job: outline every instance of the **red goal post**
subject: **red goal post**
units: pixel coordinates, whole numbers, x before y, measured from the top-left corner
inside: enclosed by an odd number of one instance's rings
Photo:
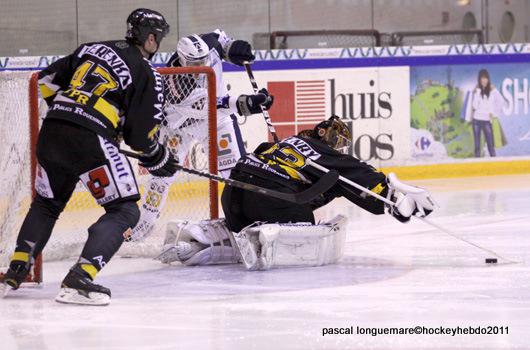
[[[189,156],[180,161],[187,167],[202,167],[198,170],[206,170],[211,173],[217,174],[217,146],[216,79],[214,70],[209,67],[166,67],[156,69],[163,76],[166,98],[165,108],[171,103],[172,109],[180,110],[182,115],[192,112],[201,119],[201,123],[190,125],[190,129],[201,128],[200,133],[207,135],[206,140],[197,140]],[[156,225],[158,229],[152,242],[140,243],[124,243],[129,246],[122,255],[128,256],[152,256],[162,244],[166,221],[173,219],[196,219],[217,218],[219,209],[218,203],[219,192],[217,183],[208,179],[191,177],[190,175],[180,173],[172,187],[166,205],[163,210],[167,215],[162,215],[161,222]],[[27,93],[28,111],[27,110],[28,137],[20,137],[21,142],[29,142],[29,166],[31,193],[31,199],[36,195],[34,186],[37,167],[36,150],[39,128],[43,118],[43,100],[39,98],[38,73],[32,73],[29,78]],[[8,233],[0,231],[0,252],[0,268],[6,269],[7,254],[11,255],[15,246],[16,237],[24,216],[27,212],[30,200],[24,199],[25,203],[12,210],[17,213],[8,215],[0,212],[0,228],[11,227]],[[204,77],[204,86],[200,87],[203,94],[197,98],[205,100],[204,107],[181,106],[172,94],[174,90],[167,89],[167,82],[171,80],[174,86],[178,80],[178,76]],[[102,212],[96,215],[92,213],[95,202],[89,203],[82,189],[76,189],[65,211],[70,210],[74,219],[65,226],[75,226],[75,222],[88,215],[94,223]],[[42,257],[36,259],[30,282],[43,282]],[[143,194],[148,174],[143,170],[138,168],[137,179]],[[86,237],[76,242],[68,242],[66,250],[70,250],[73,245],[80,246],[75,248],[79,253]],[[90,223],[85,226],[71,229],[74,235],[80,230],[86,231]],[[0,210],[10,210],[9,205],[4,203],[0,197]],[[4,217],[17,222],[6,225],[1,221]],[[45,260],[49,248],[50,242],[44,250]],[[53,245],[61,245],[60,237]],[[131,159],[133,166],[137,167],[137,161]],[[52,234],[52,240],[56,234],[57,226]],[[63,214],[58,221],[58,227],[63,219]],[[142,247],[135,250],[134,244]],[[22,79],[28,80],[29,74]],[[16,93],[25,93],[22,89]],[[0,119],[4,117],[0,110]],[[0,70],[0,85],[2,80]],[[174,135],[176,141],[179,135]],[[0,100],[2,95],[0,86]],[[19,114],[26,114],[24,110]],[[70,229],[61,229],[66,232]],[[91,214],[85,215],[89,210]]]

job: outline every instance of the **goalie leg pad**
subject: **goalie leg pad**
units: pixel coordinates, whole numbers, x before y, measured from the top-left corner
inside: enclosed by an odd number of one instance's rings
[[[156,258],[165,263],[170,263],[175,261],[179,261],[188,266],[196,265],[226,264],[239,262],[239,255],[237,249],[234,249],[229,235],[229,231],[223,219],[205,220],[196,223],[185,221],[173,221],[168,223],[166,232],[166,236],[162,253]]]
[[[329,222],[316,225],[308,223],[284,224],[267,224],[246,228],[233,236],[240,235],[236,239],[239,248],[245,248],[240,252],[248,270],[267,270],[273,267],[312,266],[318,266],[335,263],[342,258],[345,238],[346,217],[339,215]],[[243,238],[248,241],[242,244]],[[254,238],[258,237],[258,243]]]
[[[254,230],[255,223],[239,232],[232,234],[233,242],[233,246],[237,247],[241,259],[247,270],[256,270],[260,269],[259,258],[261,250],[261,246],[259,242],[259,230]]]

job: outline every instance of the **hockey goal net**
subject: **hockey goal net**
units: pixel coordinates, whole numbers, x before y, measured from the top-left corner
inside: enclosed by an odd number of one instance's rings
[[[46,104],[38,95],[37,73],[25,71],[0,71],[0,167],[2,175],[0,179],[0,271],[5,271],[14,250],[17,236],[34,194],[33,186],[36,166],[35,150],[39,127],[46,113]],[[161,138],[172,150],[180,155],[180,163],[188,168],[217,173],[216,98],[215,72],[209,67],[187,67],[183,68],[158,68],[164,79],[166,96],[165,111],[171,113],[173,122],[181,126],[174,132],[162,127]],[[181,219],[199,220],[218,217],[218,192],[217,183],[201,177],[180,172],[171,187],[166,204],[152,234],[143,242],[124,243],[117,255],[136,257],[154,257],[159,253],[164,239],[166,223],[170,220]],[[51,237],[40,259],[36,260],[31,281],[42,282],[42,262],[72,258],[79,256],[87,237],[87,228],[105,212],[79,182],[77,187],[68,204],[58,220]],[[146,193],[149,174],[132,159],[143,198]],[[156,202],[156,191],[151,192],[151,200]],[[182,146],[186,146],[186,151],[182,153]]]

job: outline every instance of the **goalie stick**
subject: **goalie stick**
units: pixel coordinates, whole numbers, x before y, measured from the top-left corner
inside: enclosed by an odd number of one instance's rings
[[[517,263],[517,262],[506,258],[489,249],[480,246],[459,236],[447,229],[423,217],[413,216],[415,218],[439,230],[452,237],[468,244],[483,251],[493,255],[497,257],[510,263]],[[396,203],[348,179],[344,177],[339,175],[338,179],[344,183],[354,187],[367,194],[391,206],[395,207]],[[325,173],[329,173],[331,171],[325,167],[320,165],[310,159],[306,159],[306,164],[312,167]]]
[[[491,250],[482,247],[459,236],[447,229],[425,218],[414,216],[417,219],[439,230],[452,237],[468,244],[504,260],[510,263],[517,263],[517,262],[503,257]],[[388,205],[395,207],[397,205],[390,200],[375,193],[354,182],[339,175],[338,179],[343,182],[350,185],[371,196],[382,201]],[[279,140],[279,139],[276,133],[268,112],[262,108],[262,112],[269,130],[276,144]],[[255,93],[258,93],[258,87],[251,69],[249,62],[243,62],[244,65]],[[306,160],[306,164],[327,174],[331,171],[307,158]]]
[[[269,131],[273,138],[276,143],[280,140],[279,139],[276,133],[275,128],[272,123],[270,116],[265,108],[261,104],[261,110]],[[259,88],[256,81],[251,68],[250,63],[251,62],[245,61],[243,63],[251,84],[255,95],[259,93]]]
[[[299,204],[304,204],[309,202],[335,185],[339,177],[338,173],[335,171],[329,171],[310,187],[303,191],[296,193],[288,193],[276,191],[240,181],[228,178],[226,179],[213,174],[192,169],[177,164],[178,169],[185,172],[207,178],[231,186],[258,193],[279,199]],[[137,153],[121,149],[120,152],[129,157],[139,159],[140,155]]]

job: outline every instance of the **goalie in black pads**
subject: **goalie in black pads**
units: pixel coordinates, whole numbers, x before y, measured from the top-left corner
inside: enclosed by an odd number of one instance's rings
[[[161,13],[146,9],[136,9],[127,19],[128,28],[125,40],[98,42],[83,44],[74,53],[55,62],[39,74],[39,83],[42,96],[50,106],[39,135],[37,150],[38,167],[35,185],[37,194],[20,230],[14,254],[0,287],[17,289],[29,273],[35,258],[41,253],[49,239],[56,221],[68,202],[79,179],[107,212],[88,228],[88,238],[78,261],[64,278],[56,301],[64,303],[107,305],[110,301],[110,289],[92,283],[96,275],[109,261],[138,221],[140,213],[136,203],[140,197],[133,170],[127,158],[118,151],[120,139],[141,155],[140,162],[149,172],[157,176],[172,176],[176,171],[177,162],[163,145],[158,143],[157,134],[163,115],[164,89],[161,76],[152,66],[148,59],[157,51],[161,41],[170,29]]]
[[[376,215],[385,214],[385,203],[339,180],[333,187],[306,204],[291,203],[242,189],[226,186],[222,195],[222,204],[226,219],[203,221],[199,223],[174,222],[169,224],[164,250],[160,257],[163,262],[178,260],[187,265],[237,262],[240,257],[248,269],[267,269],[274,266],[321,265],[334,262],[341,258],[345,235],[344,231],[346,218],[339,216],[327,223],[315,225],[313,211],[338,197],[344,197],[364,209]],[[402,222],[407,222],[412,215],[427,216],[434,208],[434,203],[426,190],[401,183],[394,174],[385,175],[364,162],[342,152],[349,148],[351,137],[350,130],[338,117],[334,116],[316,125],[314,129],[305,131],[276,143],[262,143],[253,153],[243,157],[232,171],[230,178],[278,191],[297,193],[309,187],[323,175],[322,171],[311,166],[311,162],[337,172],[343,177],[375,193],[392,200],[396,204],[388,208],[389,213]]]

